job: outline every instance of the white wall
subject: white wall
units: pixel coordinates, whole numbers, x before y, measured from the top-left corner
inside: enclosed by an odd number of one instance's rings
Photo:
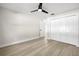
[[[23,14],[14,12],[10,10],[8,10],[4,8],[0,8],[0,47],[1,47],[12,44],[18,42],[31,40],[31,39],[39,37],[39,32],[40,24],[40,20],[38,19],[39,18],[30,14]]]
[[[78,45],[79,47],[79,10],[75,10],[71,11],[64,13],[61,14],[47,19],[46,21],[47,27],[46,28],[47,36],[54,40],[55,40],[67,43],[75,45]]]

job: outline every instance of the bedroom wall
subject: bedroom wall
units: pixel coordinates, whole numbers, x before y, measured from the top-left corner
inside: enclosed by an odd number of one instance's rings
[[[0,7],[0,47],[2,47],[17,43],[21,42],[26,41],[40,37],[39,36],[39,34],[40,22],[39,18],[33,15],[29,14],[23,14],[12,11],[5,8]]]

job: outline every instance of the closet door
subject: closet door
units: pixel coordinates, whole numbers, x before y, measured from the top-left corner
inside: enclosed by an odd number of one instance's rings
[[[78,43],[78,20],[76,15],[69,15],[71,16],[60,17],[62,18],[53,19],[51,22],[51,39],[63,42],[72,44],[77,45]]]

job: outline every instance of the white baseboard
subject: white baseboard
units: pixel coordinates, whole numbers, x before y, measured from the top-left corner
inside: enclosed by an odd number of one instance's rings
[[[31,38],[19,41],[14,42],[7,44],[1,45],[0,48],[6,47],[12,45],[24,42],[29,41],[34,39],[41,38],[39,36],[37,37]]]
[[[57,40],[54,39],[56,41],[58,41],[64,43],[73,45],[77,47],[79,47],[79,44],[71,43],[63,41]],[[53,39],[49,39],[52,40],[53,40]]]

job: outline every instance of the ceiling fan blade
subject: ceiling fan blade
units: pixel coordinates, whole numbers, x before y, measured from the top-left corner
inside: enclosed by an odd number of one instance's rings
[[[38,9],[42,9],[42,3],[39,3]]]
[[[35,12],[39,10],[37,9],[30,12]]]
[[[42,13],[43,12],[48,14],[48,12],[42,9]]]

